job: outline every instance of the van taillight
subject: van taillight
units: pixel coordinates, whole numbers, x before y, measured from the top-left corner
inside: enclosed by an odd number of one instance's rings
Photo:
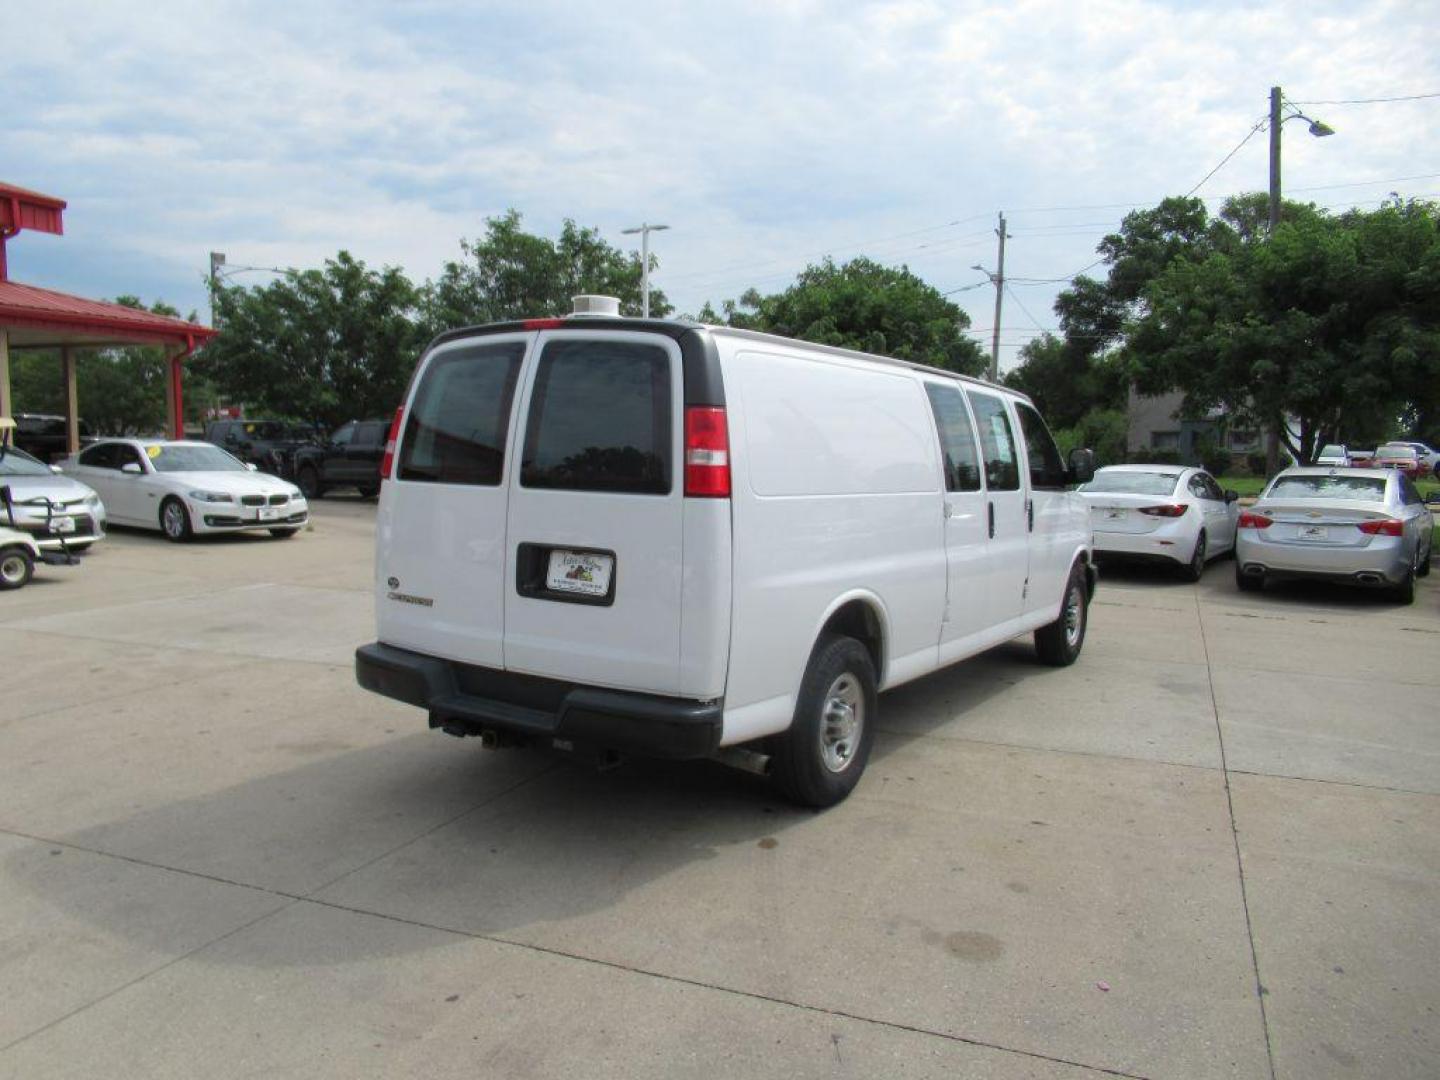
[[[1274,523],[1270,517],[1246,511],[1241,513],[1237,521],[1237,528],[1247,528],[1264,529],[1269,527]]]
[[[726,413],[724,407],[692,406],[685,410],[685,496],[690,497],[728,498],[731,493],[730,470]]]
[[[1396,519],[1378,519],[1359,523],[1358,528],[1362,533],[1370,535],[1391,536],[1398,537],[1403,536],[1403,521]]]
[[[391,425],[389,431],[380,468],[380,476],[382,480],[391,478],[398,439],[400,435],[404,420],[404,405],[397,409]]]

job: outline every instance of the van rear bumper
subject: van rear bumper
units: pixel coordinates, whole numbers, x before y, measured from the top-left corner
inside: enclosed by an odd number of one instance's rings
[[[718,748],[722,729],[723,702],[704,702],[593,687],[449,661],[376,642],[356,649],[356,679],[362,688],[428,710],[430,725],[457,734],[480,734],[486,730],[673,759],[707,757]]]

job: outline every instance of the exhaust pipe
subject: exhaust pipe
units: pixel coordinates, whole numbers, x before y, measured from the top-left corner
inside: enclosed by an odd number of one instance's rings
[[[715,751],[710,758],[730,767],[761,776],[769,775],[770,755],[738,747],[729,747]]]
[[[1380,585],[1382,582],[1382,577],[1378,573],[1370,572],[1363,572],[1356,575],[1356,580],[1360,583],[1366,585]]]

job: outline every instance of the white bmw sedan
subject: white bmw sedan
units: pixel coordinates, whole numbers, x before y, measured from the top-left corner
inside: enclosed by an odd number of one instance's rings
[[[172,541],[182,542],[197,534],[266,530],[279,539],[293,536],[308,521],[308,504],[297,487],[284,480],[257,472],[217,446],[205,442],[110,439],[97,442],[62,462],[62,471],[95,489],[105,504],[111,523],[161,530]]]
[[[1410,478],[1393,469],[1328,469],[1311,467],[1285,469],[1272,480],[1255,504],[1240,516],[1236,569],[1237,586],[1246,591],[1258,591],[1268,579],[1311,577],[1388,590],[1401,603],[1413,602],[1415,579],[1429,574],[1432,559],[1433,519]]]
[[[1077,489],[1089,505],[1096,555],[1150,559],[1178,565],[1188,580],[1199,581],[1207,561],[1234,548],[1238,515],[1235,492],[1224,492],[1208,471],[1193,467],[1137,464],[1105,467],[1096,471],[1094,478]]]

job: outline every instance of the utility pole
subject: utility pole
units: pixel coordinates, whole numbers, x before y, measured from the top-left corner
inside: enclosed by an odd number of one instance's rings
[[[1278,85],[1270,89],[1269,200],[1268,229],[1272,235],[1279,222],[1281,194],[1281,132],[1283,121],[1281,114],[1282,104],[1282,91]]]
[[[621,230],[623,235],[629,235],[638,233],[642,235],[642,317],[648,319],[650,315],[649,259],[649,249],[648,238],[651,231],[661,231],[669,229],[669,225],[651,225],[643,222],[641,226]]]
[[[994,321],[992,332],[992,352],[989,378],[991,382],[998,382],[998,355],[1003,301],[1004,279],[1005,242],[1008,236],[1004,215],[1001,211],[998,216],[999,222],[996,232],[998,237],[998,269],[994,274],[977,264],[971,267],[986,274],[994,285],[996,290]]]
[[[212,251],[209,255],[210,269],[209,277],[210,299],[210,311],[211,327],[215,326],[215,301],[219,282],[220,268],[226,264],[226,254]]]

